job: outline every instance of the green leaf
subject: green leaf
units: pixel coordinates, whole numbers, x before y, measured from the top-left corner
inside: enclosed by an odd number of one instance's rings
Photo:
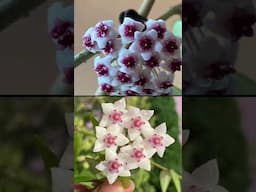
[[[170,172],[168,171],[161,171],[160,174],[160,183],[162,192],[166,192],[170,183],[172,178]]]
[[[177,174],[174,170],[170,170],[170,173],[173,180],[173,182],[177,191],[177,192],[181,192],[181,181],[180,180],[181,176]]]
[[[95,175],[88,170],[86,170],[82,171],[79,175],[75,175],[75,183],[87,182],[91,181],[95,179]]]
[[[82,139],[82,134],[76,131],[74,135],[74,152],[75,158],[77,158],[79,154],[81,149],[82,143],[83,137]]]
[[[59,160],[57,156],[52,152],[44,141],[40,136],[36,135],[33,140],[35,145],[43,160],[47,171],[50,175],[51,168],[54,167],[58,166]]]
[[[94,127],[98,126],[99,124],[99,122],[97,121],[92,113],[90,113],[89,116],[90,121],[93,123]]]

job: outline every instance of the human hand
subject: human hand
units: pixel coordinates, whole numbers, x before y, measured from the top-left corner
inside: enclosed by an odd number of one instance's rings
[[[116,181],[115,183],[111,184],[109,184],[106,180],[100,187],[96,188],[93,192],[133,192],[135,187],[133,182],[131,180],[131,182],[130,186],[126,189],[124,189],[120,181]]]

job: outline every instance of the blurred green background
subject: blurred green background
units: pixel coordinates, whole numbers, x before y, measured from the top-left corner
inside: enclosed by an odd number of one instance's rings
[[[73,112],[73,98],[56,98],[24,97],[20,98],[16,97],[12,97],[8,98],[0,98],[0,126],[1,124],[0,134],[0,192],[44,192],[51,191],[51,181],[45,170],[44,163],[41,158],[40,154],[34,143],[34,136],[36,135],[43,139],[43,140],[53,152],[60,156],[64,150],[67,144],[67,135],[65,117],[65,112]]]

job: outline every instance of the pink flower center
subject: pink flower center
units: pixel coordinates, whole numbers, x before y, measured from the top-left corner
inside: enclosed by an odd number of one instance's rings
[[[151,38],[147,37],[142,37],[144,38],[140,39],[139,43],[142,50],[142,51],[146,51],[151,50],[154,44],[153,40]]]
[[[136,129],[141,130],[141,126],[145,124],[145,123],[142,119],[141,117],[138,117],[130,119],[132,120],[132,126],[131,127]]]
[[[132,158],[136,159],[137,162],[140,162],[142,159],[146,157],[143,152],[143,147],[142,149],[138,149],[134,148],[133,151],[133,152],[131,156]]]
[[[103,64],[98,64],[95,70],[96,71],[98,75],[103,76],[108,76],[109,73],[108,68],[108,67]]]
[[[148,81],[149,80],[145,77],[146,76],[142,74],[139,76],[139,80],[135,82],[135,85],[144,86]]]
[[[88,36],[84,36],[83,39],[83,47],[92,48],[94,47],[94,43],[92,42],[91,37],[89,34]]]
[[[96,36],[99,37],[103,37],[107,36],[109,29],[108,31],[108,26],[102,23],[101,23],[95,28],[96,32]]]
[[[157,31],[158,35],[158,38],[163,39],[164,35],[165,31],[166,33],[166,28],[163,27],[159,24],[156,25],[152,28]]]
[[[109,84],[105,83],[101,85],[101,90],[106,93],[110,93],[114,91],[114,87]]]
[[[181,66],[182,64],[180,60],[176,59],[175,58],[172,62],[171,60],[170,66],[170,70],[171,68],[172,72],[179,71],[181,70]]]
[[[148,60],[144,62],[145,65],[151,68],[158,67],[160,65],[159,60],[156,56],[150,56],[152,57]]]
[[[114,110],[113,110],[112,114],[109,115],[109,117],[112,121],[113,124],[115,124],[119,122],[122,122],[122,118],[123,112],[117,111],[116,109]]]
[[[163,136],[162,136],[155,134],[149,139],[149,142],[153,145],[153,149],[154,148],[158,147],[163,146]]]
[[[106,55],[113,53],[115,51],[114,46],[114,44],[112,40],[109,40],[106,44],[106,45],[104,49],[105,50],[103,50]]]
[[[121,72],[119,71],[117,75],[117,78],[119,82],[124,83],[129,83],[131,80],[131,75],[130,75],[126,73]]]
[[[175,39],[171,39],[166,42],[164,48],[165,46],[165,51],[169,53],[169,54],[173,54],[179,47]]]
[[[108,168],[109,172],[114,173],[119,173],[119,169],[123,166],[121,162],[118,161],[118,159],[114,159],[116,160],[109,161],[108,164]]]
[[[136,30],[136,26],[134,25],[125,25],[124,30],[124,34],[126,37],[133,38],[134,36],[134,34]]]
[[[136,63],[136,59],[132,56],[127,56],[129,57],[125,57],[122,61],[123,64],[128,68],[134,68]]]
[[[118,145],[116,144],[117,136],[114,136],[109,133],[109,135],[108,133],[104,140],[106,146],[109,147],[113,146],[114,145]]]

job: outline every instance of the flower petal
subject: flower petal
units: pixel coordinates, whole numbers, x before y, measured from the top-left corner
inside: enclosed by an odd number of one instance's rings
[[[107,149],[106,148],[105,155],[105,159],[107,160],[111,160],[116,158],[117,156],[117,155],[114,151]]]
[[[165,150],[165,147],[159,147],[156,149],[159,156],[160,157],[162,158],[164,154]]]
[[[102,151],[105,149],[104,143],[98,140],[96,140],[94,147],[93,152],[97,152]]]
[[[126,169],[122,170],[119,174],[120,176],[127,177],[131,176],[131,174],[129,170],[124,170]]]
[[[110,173],[112,174],[108,174],[107,177],[109,184],[113,184],[116,180],[118,176],[118,174],[116,173]]]
[[[155,129],[156,132],[160,134],[165,134],[167,130],[166,125],[166,123],[161,123],[163,124],[158,125]]]
[[[141,110],[141,113],[144,119],[148,121],[153,115],[154,114],[154,110]]]
[[[125,98],[123,98],[119,100],[114,103],[114,105],[117,109],[122,110],[124,110],[126,106]]]
[[[122,146],[128,143],[129,141],[130,140],[123,135],[124,134],[119,134],[117,140],[117,144],[120,146]]]
[[[175,139],[170,136],[166,134],[164,136],[164,141],[163,141],[165,146],[167,147],[175,142]]]
[[[128,129],[128,133],[129,137],[131,140],[135,140],[137,136],[138,137],[140,135],[140,131],[133,129]]]
[[[216,185],[217,185],[219,178],[219,172],[217,163],[216,159],[213,159],[204,164],[198,168],[194,170],[192,174],[201,185],[206,188],[215,186]]]
[[[101,162],[95,166],[95,168],[101,171],[104,171],[106,168],[105,161],[103,161]]]
[[[151,167],[150,160],[148,159],[144,159],[144,160],[140,162],[139,166],[141,167],[139,168],[142,168],[148,171],[152,170],[151,169]]]
[[[104,114],[108,114],[112,112],[113,108],[113,104],[111,103],[103,103],[101,104],[102,108]]]
[[[97,138],[101,138],[105,137],[106,133],[107,132],[105,128],[100,126],[96,126],[96,136]]]

